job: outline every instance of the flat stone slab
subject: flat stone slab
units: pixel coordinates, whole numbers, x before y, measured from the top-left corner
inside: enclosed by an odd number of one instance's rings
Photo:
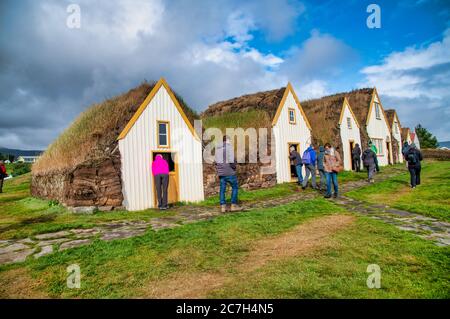
[[[66,237],[70,235],[70,232],[66,231],[62,231],[58,232],[51,233],[36,235],[35,237],[40,240],[43,239],[52,239],[57,238]]]
[[[53,252],[53,246],[49,245],[51,246],[43,246],[41,251],[40,252],[35,254],[33,257],[36,259],[49,254]]]
[[[29,248],[28,246],[21,243],[16,243],[12,244],[8,245],[10,246],[6,246],[2,248],[0,248],[0,254],[6,254],[8,253],[17,251],[22,250]]]
[[[38,244],[37,245],[42,247],[43,246],[47,246],[55,244],[57,244],[69,241],[72,240],[69,238],[58,238],[54,239],[46,240],[38,242]]]
[[[89,239],[81,239],[79,240],[74,240],[62,243],[59,249],[61,251],[71,248],[73,248],[77,247],[91,243],[91,240]]]
[[[0,254],[0,264],[4,264],[21,262],[25,261],[28,256],[32,254],[35,250],[36,249],[32,249],[28,248],[23,250],[17,251],[11,251],[7,253],[3,254]]]

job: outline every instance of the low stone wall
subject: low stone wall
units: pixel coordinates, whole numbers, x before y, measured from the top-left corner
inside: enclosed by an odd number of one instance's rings
[[[436,149],[421,149],[422,154],[424,158],[440,160],[450,160],[450,150]]]
[[[122,205],[123,199],[122,189],[120,156],[111,156],[111,157],[88,161],[76,166],[73,170],[66,172],[59,172],[43,174],[33,174],[32,179],[31,191],[33,196],[49,199],[54,199],[65,205],[70,207],[89,206],[95,206],[105,210],[111,210]]]
[[[242,164],[237,164],[237,174],[239,185],[242,188],[247,190],[265,188],[271,187],[276,185],[276,173],[270,174],[262,174],[260,169],[264,165],[256,163],[244,163]],[[219,179],[217,175],[216,169],[214,164],[203,164],[204,188],[205,197],[218,194],[220,186]]]

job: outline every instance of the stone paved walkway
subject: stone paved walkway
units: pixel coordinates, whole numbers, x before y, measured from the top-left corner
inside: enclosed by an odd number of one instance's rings
[[[342,205],[349,211],[356,212],[393,225],[402,230],[411,232],[422,238],[433,241],[437,246],[446,246],[450,245],[450,223],[444,222],[437,219],[405,211],[392,208],[386,205],[378,204],[370,204],[368,203],[343,196],[334,200],[338,205]]]
[[[221,214],[217,207],[199,206],[180,206],[173,209],[176,215],[168,217],[153,218],[148,221],[117,221],[100,224],[90,229],[74,229],[51,233],[37,235],[31,238],[16,240],[0,240],[0,264],[23,262],[29,255],[38,258],[54,252],[89,244],[95,239],[100,239],[105,241],[135,237],[143,234],[150,228],[156,231],[162,229],[171,228],[190,223],[211,219]],[[416,214],[392,209],[382,205],[372,205],[345,197],[334,200],[337,204],[345,206],[349,210],[373,217],[395,225],[400,229],[413,232],[424,238],[435,241],[438,245],[450,245],[450,239],[449,234],[450,224]],[[267,208],[287,204],[294,201],[312,199],[322,195],[317,192],[300,192],[282,197],[246,203],[242,205],[244,211],[262,208]],[[366,180],[358,180],[340,185],[340,192],[344,193],[367,185]],[[403,168],[392,168],[387,172],[377,175],[376,182],[382,181],[404,172]]]

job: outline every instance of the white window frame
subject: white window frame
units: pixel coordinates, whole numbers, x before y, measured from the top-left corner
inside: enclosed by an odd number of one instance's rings
[[[376,119],[382,120],[381,119],[381,113],[380,104],[378,102],[374,102],[375,113]]]
[[[290,124],[296,124],[296,116],[295,109],[293,108],[288,108],[288,119]],[[292,113],[293,118],[291,121],[291,115]]]
[[[347,125],[348,129],[352,129],[352,126],[351,117],[347,117]]]
[[[158,148],[170,148],[170,122],[168,121],[157,120],[157,142]],[[166,137],[166,144],[161,144],[160,141],[160,135],[165,135]],[[160,125],[163,124],[166,126],[166,132],[164,133],[160,133]]]

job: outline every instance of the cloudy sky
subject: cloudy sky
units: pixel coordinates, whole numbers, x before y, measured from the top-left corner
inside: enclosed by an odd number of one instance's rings
[[[385,108],[396,108],[403,125],[412,127],[419,123],[428,128],[441,140],[450,140],[450,6],[447,0],[352,1],[240,0],[145,0],[71,1],[57,0],[9,1],[1,0],[0,9],[0,147],[43,149],[88,106],[128,90],[145,80],[156,80],[162,76],[194,108],[200,111],[213,102],[256,91],[277,88],[292,82],[301,100],[360,87],[376,86]],[[369,29],[366,24],[368,5],[374,2],[381,7],[381,29]],[[69,28],[66,23],[72,12],[67,7],[74,2],[81,10],[81,28]]]

